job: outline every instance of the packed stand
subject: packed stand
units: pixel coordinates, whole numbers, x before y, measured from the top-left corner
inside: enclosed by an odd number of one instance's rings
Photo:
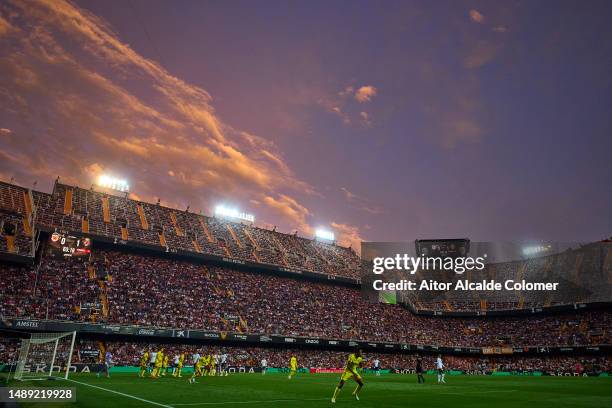
[[[17,266],[0,262],[0,318],[25,317],[29,318],[76,321],[91,321],[94,316],[100,312],[101,307],[91,306],[100,304],[100,284],[96,279],[89,276],[87,264],[81,261],[76,260],[69,262],[46,258],[39,265],[29,266]]]
[[[508,280],[516,282],[559,282],[558,290],[532,290],[528,291],[510,290],[488,291],[464,290],[433,291],[418,291],[406,294],[406,300],[418,310],[463,311],[478,311],[528,309],[580,303],[609,302],[612,291],[612,242],[599,242],[585,245],[556,254],[518,261],[488,264],[484,270],[467,272],[463,275],[457,275],[452,271],[416,271],[417,279],[429,279],[444,282],[453,282],[466,279],[473,282],[489,281],[493,280],[502,284]]]
[[[98,321],[149,326],[327,338],[398,342],[411,344],[473,347],[492,346],[589,345],[610,343],[611,313],[607,310],[522,317],[470,318],[415,316],[401,306],[365,302],[359,290],[332,284],[308,281],[155,257],[115,252],[99,252],[98,259],[105,259],[102,274],[109,277],[101,283],[99,273],[91,277],[86,263],[76,260],[72,262],[44,258],[38,269],[13,267],[2,263],[2,273],[9,278],[0,281],[2,315],[6,317],[18,316],[67,320],[88,320],[91,316],[78,308],[83,304],[95,302],[98,298],[107,301],[107,314],[97,316]]]
[[[33,192],[37,213],[36,222],[46,227],[82,232],[120,239],[138,241],[155,246],[166,246],[173,249],[204,253],[262,263],[354,278],[359,278],[359,257],[352,249],[259,228],[249,224],[243,224],[166,207],[133,200],[125,196],[108,194],[92,189],[84,189],[55,182],[53,194]],[[0,199],[9,200],[4,191],[0,189]]]

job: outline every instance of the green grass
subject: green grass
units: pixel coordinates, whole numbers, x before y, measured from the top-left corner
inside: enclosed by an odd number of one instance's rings
[[[188,384],[187,378],[177,379],[170,377],[154,380],[147,378],[142,379],[133,374],[115,374],[110,379],[98,378],[93,374],[81,374],[70,377],[76,382],[54,381],[16,382],[9,385],[45,387],[75,386],[77,390],[77,404],[21,404],[27,407],[43,406],[48,407],[70,406],[112,408],[127,407],[144,407],[153,408],[160,405],[181,408],[230,407],[331,407],[330,399],[338,379],[338,375],[326,374],[300,374],[289,381],[285,375],[268,373],[264,376],[260,374],[235,374],[228,377],[208,377],[198,378],[198,384]],[[335,406],[343,407],[416,407],[420,408],[437,407],[451,408],[506,407],[580,407],[612,407],[612,378],[554,377],[533,377],[447,376],[447,384],[438,385],[433,375],[427,376],[427,384],[417,384],[415,375],[399,375],[390,374],[377,377],[373,375],[364,375],[365,386],[357,403],[350,395],[355,386],[353,382],[347,383],[341,393]],[[145,402],[114,393],[109,390],[130,395],[150,401]]]

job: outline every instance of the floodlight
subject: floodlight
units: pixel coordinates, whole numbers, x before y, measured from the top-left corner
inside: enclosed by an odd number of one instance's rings
[[[322,229],[318,229],[314,232],[316,237],[324,240],[333,241],[335,240],[335,236],[333,232],[320,228]]]
[[[120,179],[107,175],[103,174],[98,177],[98,185],[107,188],[120,191],[125,192],[129,191],[129,185],[126,179]]]
[[[235,208],[231,208],[224,205],[217,205],[215,208],[215,215],[225,218],[229,218],[247,221],[254,223],[254,215],[249,213],[243,212]]]

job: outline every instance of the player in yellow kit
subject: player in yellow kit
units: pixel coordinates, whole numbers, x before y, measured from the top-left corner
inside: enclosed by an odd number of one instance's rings
[[[298,364],[297,359],[293,354],[290,359],[290,363],[289,366],[290,372],[288,378],[290,380],[296,374],[298,369]]]
[[[209,359],[210,358],[206,355],[202,355],[200,358],[201,366],[201,370],[198,376],[206,376],[208,371]]]
[[[157,352],[153,370],[151,374],[152,379],[153,378],[159,378],[160,373],[162,368],[164,355],[164,348],[162,348]]]
[[[203,355],[195,364],[194,367],[194,371],[190,379],[189,378],[189,383],[196,383],[195,377],[203,375],[205,358]]]
[[[162,371],[161,375],[164,376],[166,376],[167,371],[169,362],[169,356],[166,354],[165,353],[162,365]]]
[[[342,375],[339,383],[335,390],[331,400],[332,404],[336,402],[336,398],[339,394],[345,382],[352,378],[356,381],[358,385],[352,394],[356,400],[359,400],[359,392],[363,386],[363,382],[362,378],[359,373],[358,370],[363,360],[362,352],[359,348],[356,353],[350,354],[348,358]]]
[[[143,377],[146,373],[147,367],[149,360],[149,354],[148,350],[145,350],[140,360],[140,368],[139,377]]]
[[[208,364],[209,369],[208,374],[210,376],[215,376],[216,374],[216,359],[215,355],[208,355],[209,361],[209,366]]]
[[[182,369],[184,362],[185,357],[185,353],[184,352],[179,355],[178,361],[173,374],[174,377],[182,377]]]

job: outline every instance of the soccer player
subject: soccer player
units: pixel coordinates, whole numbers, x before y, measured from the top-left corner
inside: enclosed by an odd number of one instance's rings
[[[192,384],[196,383],[195,377],[199,376],[203,376],[202,372],[204,367],[204,363],[205,357],[200,357],[196,362],[194,366],[194,371],[191,377],[188,381]]]
[[[209,353],[208,355],[202,356],[200,360],[201,361],[202,369],[200,373],[200,376],[206,376],[210,374],[211,359],[212,359],[211,355]]]
[[[164,348],[161,348],[156,354],[155,362],[154,364],[154,368],[151,374],[151,378],[159,378],[163,363],[164,355]]]
[[[298,364],[297,359],[293,354],[290,359],[290,363],[289,367],[290,371],[288,378],[290,380],[292,379],[293,375],[295,375],[296,374],[298,369]]]
[[[200,355],[198,351],[196,349],[196,351],[192,356],[192,363],[195,365],[199,360],[201,356]]]
[[[265,375],[267,370],[267,361],[264,356],[264,358],[261,361],[262,375]]]
[[[334,393],[331,400],[332,404],[336,402],[336,399],[340,392],[345,382],[352,378],[356,381],[358,385],[352,394],[356,400],[359,400],[359,393],[363,386],[363,380],[358,372],[358,368],[359,368],[363,360],[362,352],[360,349],[355,353],[350,354],[348,358],[342,375],[339,383],[335,389]]]
[[[380,376],[380,361],[377,357],[373,362],[373,368],[376,374],[376,376]]]
[[[145,376],[147,370],[147,366],[149,362],[149,354],[148,350],[145,350],[140,360],[140,370],[139,377],[141,377],[141,378]]]
[[[167,370],[168,370],[169,358],[168,354],[165,354],[164,357],[162,364],[162,372],[161,374],[162,376],[166,376]]]
[[[157,358],[157,352],[155,351],[151,351],[150,355],[149,366],[149,371],[151,374],[154,369],[155,362]]]
[[[416,367],[417,381],[419,383],[425,383],[425,380],[423,374],[422,360],[419,356],[417,359]]]
[[[110,369],[112,365],[112,355],[108,348],[105,353],[104,358],[103,370],[106,375],[106,378],[110,378]],[[97,374],[98,379],[100,376],[101,372],[100,370]]]
[[[173,358],[171,366],[172,370],[172,373],[171,373],[173,377],[176,377],[176,370],[178,365],[178,361],[181,353],[177,353],[179,354],[175,354],[175,355]]]
[[[204,376],[208,375],[210,362],[210,355],[207,355],[205,354],[200,357],[199,361],[201,361],[202,369],[200,373],[200,376]]]
[[[220,375],[222,376],[226,376],[228,375],[227,368],[227,363],[228,355],[224,350],[220,356]]]
[[[216,374],[216,369],[218,361],[218,356],[217,354],[213,354],[209,356],[210,360],[209,361],[209,376],[215,376]]]
[[[445,383],[445,376],[444,369],[445,367],[442,361],[441,356],[442,355],[438,355],[438,357],[436,361],[436,369],[438,370],[438,374],[437,379],[438,377],[438,383]]]
[[[182,376],[182,368],[184,363],[185,357],[185,353],[183,352],[177,356],[174,370],[173,375],[175,377],[181,378]]]

